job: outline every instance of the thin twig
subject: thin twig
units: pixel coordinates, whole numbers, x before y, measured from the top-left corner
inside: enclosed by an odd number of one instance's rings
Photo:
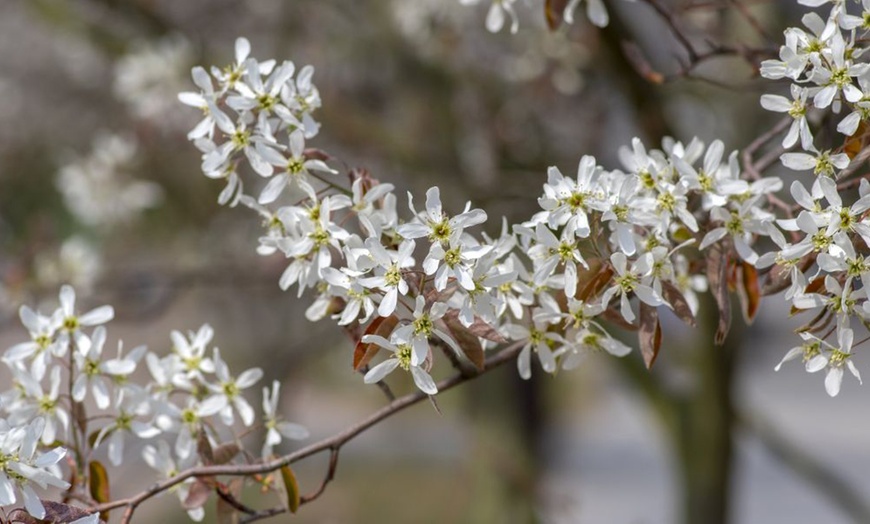
[[[428,394],[416,392],[398,398],[358,423],[331,437],[310,445],[297,451],[260,464],[228,465],[216,465],[193,467],[170,478],[156,483],[149,488],[133,496],[99,505],[90,510],[94,512],[102,512],[121,507],[125,508],[121,523],[129,524],[135,509],[143,502],[189,479],[207,476],[248,476],[272,472],[293,463],[326,450],[338,449],[346,443],[381,421],[427,398]],[[487,361],[483,371],[478,375],[469,377],[459,374],[437,383],[438,392],[443,392],[488,372],[514,359],[527,341],[519,341],[507,346]]]
[[[790,125],[793,119],[789,116],[782,119],[770,129],[758,137],[745,148],[742,153],[742,158],[746,175],[753,180],[757,180],[761,178],[761,172],[765,168],[759,166],[752,158],[758,150],[783,131]],[[769,163],[764,166],[769,168]]]

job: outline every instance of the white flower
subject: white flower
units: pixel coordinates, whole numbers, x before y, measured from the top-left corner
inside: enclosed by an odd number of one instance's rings
[[[462,352],[451,337],[438,328],[435,323],[445,315],[448,309],[447,305],[441,302],[436,302],[430,305],[427,311],[425,298],[421,295],[416,297],[415,309],[413,313],[414,318],[412,322],[396,329],[391,338],[397,344],[407,344],[413,347],[411,358],[412,365],[417,366],[421,365],[429,356],[430,349],[428,341],[431,336],[435,335],[458,353]]]
[[[813,138],[806,118],[808,89],[792,84],[791,89],[792,101],[782,96],[766,94],[761,97],[761,104],[764,109],[775,112],[786,113],[794,119],[782,142],[782,147],[791,148],[800,137],[802,149],[809,150],[813,143]]]
[[[461,287],[469,291],[475,289],[473,276],[475,262],[492,250],[492,246],[482,245],[471,245],[459,236],[454,236],[449,239],[446,247],[441,243],[436,243],[431,246],[429,253],[423,263],[423,268],[426,275],[434,275],[435,290],[441,291],[446,288],[450,277],[454,277]]]
[[[137,144],[132,138],[111,134],[101,133],[94,139],[91,154],[75,159],[62,167],[57,174],[56,184],[63,196],[65,204],[76,218],[86,225],[101,228],[107,228],[117,224],[130,222],[145,210],[156,206],[160,201],[162,194],[161,187],[154,182],[131,179],[130,174],[137,156]]]
[[[160,473],[165,480],[175,476],[180,472],[194,465],[195,455],[191,455],[176,463],[172,456],[169,445],[162,440],[157,443],[157,447],[148,445],[143,448],[142,456],[145,462],[153,469]],[[176,492],[180,502],[184,503],[188,496],[190,485],[196,480],[191,478],[186,480],[172,488],[169,489]],[[202,520],[204,516],[204,509],[200,507],[187,510],[188,516],[193,520],[197,522]]]
[[[60,400],[61,369],[58,365],[49,370],[49,389],[46,393],[40,382],[31,373],[15,368],[10,368],[23,391],[23,395],[5,409],[11,416],[11,422],[28,421],[38,417],[43,418],[45,423],[44,428],[41,432],[43,443],[47,445],[58,440],[65,439],[69,427],[70,417]]]
[[[537,354],[543,370],[548,373],[554,373],[557,369],[555,352],[553,348],[564,343],[563,339],[556,333],[547,331],[546,326],[550,322],[538,319],[534,320],[532,328],[517,324],[508,324],[503,327],[504,332],[513,340],[519,341],[526,340],[527,342],[520,351],[517,362],[518,370],[521,377],[527,380],[531,378],[531,355],[533,351]]]
[[[755,265],[759,257],[750,244],[753,239],[754,235],[770,236],[780,234],[773,224],[771,219],[764,220],[754,217],[758,200],[758,196],[744,201],[737,210],[730,210],[720,207],[714,207],[710,214],[712,222],[720,222],[722,225],[711,230],[706,234],[699,247],[702,251],[714,243],[729,235],[740,258],[750,264]]]
[[[45,427],[45,420],[38,417],[25,426],[11,426],[4,420],[0,419],[0,506],[4,507],[17,503],[16,489],[23,495],[25,509],[35,519],[44,519],[46,514],[45,509],[33,486],[33,484],[43,489],[54,487],[65,489],[69,488],[69,484],[60,478],[54,466],[67,454],[65,448],[57,447],[36,457],[36,449]]]
[[[211,374],[215,372],[215,365],[211,358],[206,356],[207,348],[213,337],[214,333],[210,325],[205,324],[195,333],[189,332],[187,337],[178,331],[174,330],[170,333],[172,344],[172,355],[175,363],[172,367],[180,371],[177,375],[173,373],[172,382],[177,386],[186,389],[192,389],[192,380],[203,380],[204,374]]]
[[[833,154],[828,150],[820,152],[813,148],[807,150],[816,154],[800,153],[785,153],[781,156],[781,160],[784,166],[797,171],[803,171],[812,169],[815,175],[820,176],[834,177],[837,170],[845,169],[850,164],[850,159],[845,153]]]
[[[233,406],[240,415],[245,426],[249,426],[253,423],[255,415],[251,406],[242,395],[243,390],[252,386],[262,378],[264,372],[259,368],[252,368],[243,372],[236,378],[230,375],[229,369],[225,362],[221,359],[219,349],[215,348],[214,353],[215,372],[218,384],[207,384],[208,389],[213,393],[202,404],[209,406],[207,410],[215,409],[220,415],[225,425],[230,426],[234,423]]]
[[[414,362],[415,351],[408,342],[395,344],[378,335],[364,335],[362,339],[363,343],[372,343],[393,353],[391,357],[370,369],[364,377],[364,383],[369,384],[376,383],[382,380],[395,369],[399,368],[410,372],[417,388],[428,395],[434,395],[438,393],[437,387],[430,375],[422,366],[423,361]]]
[[[828,394],[832,397],[837,396],[840,390],[844,373],[844,366],[848,368],[852,375],[861,383],[861,378],[859,372],[850,358],[854,335],[851,329],[840,325],[837,329],[838,348],[833,346],[825,341],[820,341],[825,348],[826,354],[821,353],[813,357],[807,364],[807,371],[812,373],[826,369],[825,387]]]
[[[589,267],[579,250],[579,244],[573,232],[565,228],[561,234],[561,238],[557,238],[544,224],[538,224],[535,230],[537,244],[527,253],[535,262],[535,272],[532,279],[536,285],[541,286],[551,277],[559,264],[564,265],[564,289],[567,296],[572,297],[576,294],[577,276],[577,262],[587,268]]]
[[[628,260],[625,254],[617,252],[611,255],[611,263],[616,273],[614,277],[614,285],[604,291],[602,295],[602,304],[607,305],[614,296],[620,296],[620,312],[627,322],[633,322],[635,318],[628,297],[632,293],[645,303],[651,306],[656,307],[665,304],[661,296],[646,283],[652,270],[652,253],[647,253],[634,262],[629,269]]]
[[[280,381],[273,381],[271,390],[267,387],[263,387],[263,400],[264,422],[267,432],[262,450],[261,456],[265,458],[271,456],[273,447],[282,441],[282,437],[294,440],[300,440],[308,438],[309,434],[308,430],[303,426],[281,420],[277,413],[277,407],[280,391]]]
[[[464,212],[454,217],[449,217],[443,212],[440,197],[440,191],[438,187],[431,187],[426,194],[426,213],[418,213],[413,206],[413,196],[409,193],[409,206],[415,217],[414,221],[398,226],[398,234],[407,239],[413,239],[427,237],[434,243],[448,244],[451,238],[460,236],[464,228],[480,224],[486,221],[488,215],[482,210],[478,209],[470,210],[468,204]]]
[[[808,372],[811,370],[810,362],[813,362],[813,368],[817,365],[818,361],[814,361],[815,357],[821,354],[821,341],[807,332],[799,332],[799,336],[803,339],[804,343],[790,349],[776,366],[774,371],[779,371],[784,363],[793,360],[798,357],[802,357],[802,360],[805,365]]]
[[[215,94],[211,78],[203,67],[197,66],[192,69],[191,74],[194,84],[201,89],[201,93],[187,92],[178,93],[178,100],[184,104],[201,110],[204,115],[202,120],[188,133],[187,138],[193,140],[204,137],[212,138],[214,133],[215,121],[209,110],[209,105],[214,103],[215,99]]]
[[[81,327],[88,326],[96,326],[111,321],[115,314],[112,306],[107,305],[96,308],[82,315],[78,315],[75,310],[76,293],[71,286],[63,285],[60,291],[60,310],[54,314],[60,315],[62,331],[57,344],[65,345],[69,343],[71,336],[75,343],[77,348],[83,354],[87,353],[90,342],[81,332]]]
[[[591,156],[584,156],[579,163],[576,182],[562,175],[558,168],[552,166],[548,170],[548,183],[544,185],[545,196],[538,199],[539,205],[548,212],[547,217],[547,222],[551,229],[556,229],[560,226],[565,226],[569,233],[575,233],[578,237],[585,238],[589,236],[590,232],[588,213],[594,210],[599,210],[603,209],[600,199],[600,190],[598,186],[598,177],[600,169],[596,165],[595,158]]]
[[[378,307],[378,314],[383,317],[387,317],[395,311],[399,294],[406,295],[409,289],[403,270],[411,268],[416,264],[412,255],[415,247],[415,242],[411,240],[403,241],[399,246],[397,251],[387,251],[377,238],[368,238],[365,245],[369,250],[373,259],[377,265],[375,271],[377,276],[360,279],[360,283],[368,288],[376,287],[386,292]]]
[[[330,267],[322,268],[323,279],[331,285],[342,290],[340,295],[345,298],[346,304],[340,315],[335,315],[339,319],[338,324],[342,326],[348,325],[358,320],[361,324],[367,322],[375,310],[371,292],[362,285],[360,277],[363,273],[346,268],[337,269]],[[359,318],[362,311],[363,317]]]
[[[112,422],[104,427],[98,434],[93,447],[98,448],[103,441],[108,436],[108,454],[110,462],[117,467],[123,462],[125,438],[129,433],[140,439],[150,439],[160,434],[160,430],[151,424],[137,418],[149,414],[149,404],[145,396],[144,389],[141,398],[129,396],[117,400],[113,408],[114,413]]]
[[[604,351],[614,356],[621,357],[625,356],[631,351],[631,347],[610,336],[606,331],[598,329],[586,328],[577,332],[574,336],[569,339],[569,343],[565,346],[566,350],[561,360],[562,369],[568,370],[576,368],[588,354]]]
[[[98,408],[105,409],[110,406],[109,384],[103,374],[130,374],[135,368],[135,363],[120,361],[102,362],[102,350],[106,340],[106,330],[102,325],[94,329],[89,350],[85,354],[75,353],[77,373],[72,389],[72,398],[77,402],[82,402],[85,398],[89,385],[92,391],[93,396]]]
[[[307,159],[304,154],[304,135],[302,130],[298,129],[291,132],[289,136],[289,146],[290,154],[289,158],[277,152],[274,148],[258,144],[257,149],[264,159],[271,164],[276,166],[283,170],[273,177],[260,194],[258,201],[262,204],[266,204],[274,202],[288,186],[296,186],[303,190],[312,200],[316,200],[316,192],[308,179],[311,170],[332,174],[338,173],[326,165],[322,160],[314,159]]]
[[[55,336],[60,325],[60,318],[57,314],[52,318],[44,316],[23,305],[19,310],[19,315],[22,323],[29,331],[31,340],[14,345],[4,353],[3,360],[8,364],[20,361],[29,358],[33,358],[32,365],[32,374],[37,377],[42,377],[51,361],[55,357],[63,357],[67,350],[67,345],[56,343]]]

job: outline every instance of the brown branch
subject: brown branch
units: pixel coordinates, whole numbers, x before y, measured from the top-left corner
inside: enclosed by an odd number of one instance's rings
[[[219,497],[235,509],[243,513],[250,515],[254,515],[258,513],[257,511],[247,506],[240,501],[228,490],[226,486],[219,485],[215,487],[215,491]]]
[[[262,510],[258,511],[245,517],[240,519],[239,522],[241,524],[245,524],[259,520],[272,517],[286,512],[287,510],[283,507],[275,507]]]
[[[645,2],[653,8],[662,18],[668,26],[671,32],[684,49],[688,56],[690,62],[696,62],[698,58],[698,54],[690,40],[677,23],[677,16],[670,11],[657,0],[645,0]]]
[[[313,493],[301,497],[300,504],[304,504],[312,501],[318,498],[325,490],[327,484],[333,480],[337,467],[340,448],[337,446],[330,449],[330,457],[327,472],[318,489]]]
[[[843,191],[860,185],[861,181],[865,179],[870,179],[870,173],[866,173],[858,177],[847,181],[839,182],[837,186],[838,191]]]
[[[202,466],[191,468],[172,477],[156,483],[141,493],[124,499],[120,499],[91,508],[92,512],[101,512],[122,507],[126,508],[121,523],[127,524],[131,521],[133,513],[139,504],[155,496],[188,479],[209,476],[248,476],[272,472],[293,463],[326,450],[335,450],[335,460],[337,466],[337,450],[346,443],[381,421],[427,398],[427,394],[418,391],[398,398],[356,424],[333,436],[310,445],[294,452],[260,464]],[[526,342],[520,341],[507,346],[487,361],[484,370],[478,375],[467,377],[459,374],[441,381],[437,385],[439,392],[446,391],[492,370],[514,359]],[[320,493],[316,492],[301,502],[315,499]],[[331,478],[328,470],[322,490]],[[333,459],[329,465],[334,475]],[[265,515],[272,510],[267,510],[260,519],[273,514]]]
[[[738,0],[730,0],[730,4],[734,6],[741,15],[758,34],[762,38],[768,42],[774,41],[767,31],[753,14],[749,11],[748,7]]]
[[[793,120],[790,116],[786,116],[770,129],[758,137],[745,148],[742,153],[742,158],[746,175],[752,180],[757,180],[761,178],[761,171],[770,166],[768,164],[763,167],[759,167],[758,163],[754,162],[753,157],[758,150],[787,128]]]
[[[737,412],[737,422],[763,445],[766,451],[828,499],[854,522],[870,522],[870,506],[863,495],[855,490],[853,484],[837,475],[810,450],[806,451],[798,447],[790,441],[778,430],[765,421],[765,417],[746,412]]]

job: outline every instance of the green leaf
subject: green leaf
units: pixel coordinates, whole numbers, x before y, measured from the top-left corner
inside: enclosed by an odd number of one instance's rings
[[[296,513],[300,505],[300,494],[296,478],[291,468],[286,465],[280,468],[281,476],[284,486],[284,492],[286,497],[285,504],[290,512],[294,514]]]
[[[89,489],[91,497],[97,502],[102,503],[110,502],[110,484],[106,468],[98,461],[91,461],[89,464]],[[100,514],[100,519],[106,521],[109,519],[109,512],[105,511]]]

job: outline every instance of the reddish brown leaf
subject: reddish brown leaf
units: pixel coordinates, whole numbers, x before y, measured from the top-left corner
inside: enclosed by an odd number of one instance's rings
[[[324,151],[319,149],[313,148],[307,148],[303,151],[303,155],[306,160],[317,160],[326,161],[332,157]]]
[[[662,337],[657,308],[653,307],[641,302],[640,307],[638,336],[641,353],[647,368],[651,368],[658,356],[661,345]]]
[[[676,316],[688,325],[694,327],[696,323],[695,317],[685,297],[676,286],[668,282],[662,281],[662,290],[665,300],[671,305]]]
[[[108,475],[105,467],[98,461],[91,461],[89,464],[89,490],[92,498],[99,503],[105,503],[110,501],[110,485]],[[109,512],[105,511],[100,514],[100,519],[106,521],[109,519]]]
[[[777,264],[771,268],[761,291],[764,296],[776,294],[786,289],[791,283],[791,271],[788,267]]]
[[[727,260],[727,278],[728,288],[729,292],[736,292],[738,288],[738,271],[739,265],[738,261],[734,260],[729,257]]]
[[[731,316],[730,299],[728,289],[728,263],[727,256],[720,247],[721,243],[716,243],[707,250],[706,260],[707,264],[706,271],[710,289],[719,310],[719,320],[714,340],[717,345],[722,345],[730,328]]]
[[[187,497],[185,499],[182,503],[182,507],[185,509],[193,509],[201,507],[206,503],[211,493],[212,489],[208,484],[201,479],[196,479],[190,486]]]
[[[240,447],[237,443],[231,442],[222,444],[213,449],[213,457],[214,463],[219,465],[228,463],[236,457],[240,451]]]
[[[93,513],[78,507],[63,503],[47,500],[41,500],[45,509],[45,518],[42,520],[33,519],[33,522],[43,523],[48,522],[59,524],[66,524],[85,517]],[[24,520],[17,517],[13,522],[31,522],[28,520]],[[33,518],[28,515],[27,517]]]
[[[623,41],[622,43],[623,53],[638,74],[647,81],[653,84],[663,84],[665,80],[664,76],[653,68],[638,45],[633,42]]]
[[[204,465],[211,465],[215,463],[214,452],[204,429],[200,428],[197,435],[197,451]]]
[[[639,327],[626,321],[622,315],[618,312],[611,308],[609,308],[600,315],[607,321],[614,324],[619,327],[628,331],[637,331]]]
[[[556,30],[562,24],[565,8],[567,6],[568,0],[545,0],[544,11],[547,24],[550,30]]]
[[[497,343],[506,343],[509,341],[503,336],[492,326],[478,317],[475,316],[473,323],[467,327],[461,326],[473,335]],[[458,322],[458,311],[450,309],[446,314],[445,317],[450,317]]]
[[[589,271],[578,272],[578,288],[579,292],[576,294],[576,298],[583,301],[588,301],[590,297],[594,297],[600,293],[610,282],[614,272],[613,268],[608,264],[603,264],[596,260],[597,264],[593,265],[593,261],[589,263],[590,267]],[[592,274],[590,279],[586,280],[585,276],[580,275]],[[580,286],[585,280],[585,285]]]
[[[378,317],[371,322],[365,332],[365,335],[378,335],[388,339],[393,330],[400,320],[397,316],[393,315],[387,317]],[[355,347],[353,359],[353,370],[358,370],[369,362],[376,355],[380,347],[375,344],[366,343],[362,342],[362,336],[360,340]]]
[[[483,370],[485,363],[485,355],[481,344],[479,338],[461,324],[454,309],[450,310],[442,319],[444,323],[448,328],[455,341],[469,361],[479,370]]]
[[[762,296],[766,296],[779,293],[788,287],[791,283],[791,268],[781,265],[776,265],[769,272],[765,283],[761,290]],[[804,273],[815,261],[816,253],[811,253],[801,259],[798,263],[799,270]]]
[[[742,293],[740,294],[743,307],[744,318],[748,324],[752,322],[757,314],[760,303],[760,290],[757,269],[749,263],[742,262]]]
[[[851,136],[846,138],[843,152],[848,156],[850,160],[854,159],[861,151],[864,147],[867,139],[866,134],[868,130],[868,125],[863,120],[861,120],[857,129]]]

